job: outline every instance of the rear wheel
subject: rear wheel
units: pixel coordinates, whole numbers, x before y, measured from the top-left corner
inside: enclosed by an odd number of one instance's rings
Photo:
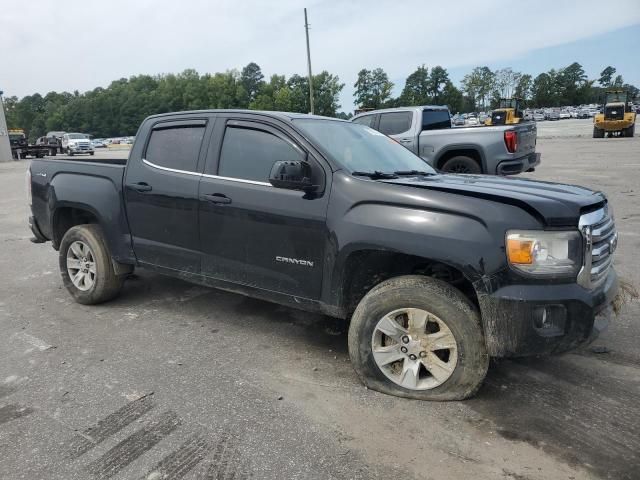
[[[375,287],[362,299],[352,317],[349,332],[349,354],[355,370],[367,387],[388,394],[408,398],[427,400],[460,400],[472,396],[480,386],[487,372],[489,360],[477,311],[460,291],[441,281],[424,276],[403,276],[388,280]]]
[[[466,156],[455,156],[446,161],[442,166],[441,171],[448,173],[478,174],[480,174],[481,170],[480,166],[477,161],[470,157]]]
[[[123,284],[126,275],[116,275],[111,259],[111,255],[104,239],[102,229],[96,224],[87,224],[73,227],[67,231],[61,242],[59,252],[59,265],[64,285],[77,302],[83,304],[96,304],[110,300],[118,295]]]
[[[604,138],[604,129],[600,129],[594,126],[593,133],[593,138]]]

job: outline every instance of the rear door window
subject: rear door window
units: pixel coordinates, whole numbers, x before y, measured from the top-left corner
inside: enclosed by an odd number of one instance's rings
[[[375,116],[376,115],[364,115],[366,116],[359,117],[353,120],[354,123],[356,123],[371,127],[373,127]]]
[[[262,182],[267,182],[272,168],[276,161],[299,161],[304,160],[303,154],[286,141],[277,136],[262,130],[239,127],[227,127],[224,137],[220,159],[219,176]]]
[[[157,166],[178,170],[190,172],[195,172],[197,169],[198,158],[205,130],[205,125],[200,126],[189,126],[154,129],[151,134],[146,150],[145,159]]]
[[[396,135],[408,131],[411,126],[413,112],[391,112],[380,114],[379,126],[378,130],[386,135]]]

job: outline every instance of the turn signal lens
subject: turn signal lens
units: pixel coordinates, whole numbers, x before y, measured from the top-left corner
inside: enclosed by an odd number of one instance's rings
[[[533,253],[534,241],[517,238],[507,238],[507,244],[508,259],[511,264],[529,265],[533,264]]]

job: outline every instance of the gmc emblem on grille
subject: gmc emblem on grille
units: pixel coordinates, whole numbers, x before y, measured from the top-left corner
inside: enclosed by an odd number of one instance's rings
[[[617,233],[615,233],[609,242],[609,253],[612,254],[614,253],[617,247],[618,240],[618,236]]]

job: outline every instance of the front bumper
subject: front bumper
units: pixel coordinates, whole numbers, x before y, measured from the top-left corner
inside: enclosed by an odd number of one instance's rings
[[[618,291],[618,279],[612,267],[606,280],[594,290],[588,290],[576,284],[512,285],[502,287],[490,294],[479,294],[478,299],[480,304],[485,337],[489,355],[496,357],[508,357],[558,353],[567,351],[594,340],[597,336],[608,324],[612,311],[612,302]]]
[[[531,154],[517,159],[504,161],[499,163],[496,168],[496,175],[510,175],[522,173],[533,169],[541,163],[541,153],[533,153]]]

